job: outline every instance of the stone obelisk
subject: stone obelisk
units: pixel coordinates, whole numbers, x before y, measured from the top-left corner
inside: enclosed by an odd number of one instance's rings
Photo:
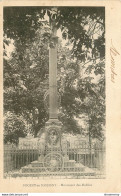
[[[57,101],[58,103],[57,96],[57,41],[58,37],[56,36],[57,30],[56,31],[56,26],[54,26],[54,22],[52,22],[51,27],[51,33],[52,31],[51,37],[49,51],[49,119],[57,120],[58,106]]]
[[[59,150],[61,147],[61,128],[62,124],[61,123],[58,119],[58,100],[57,83],[57,45],[58,39],[57,34],[57,30],[55,18],[51,18],[51,35],[49,49],[49,120],[50,121],[46,122],[45,128],[46,134],[46,147],[48,150],[57,149]]]
[[[67,154],[67,144],[68,143],[61,141],[61,136],[62,124],[58,119],[58,103],[59,99],[58,101],[57,83],[57,47],[58,39],[57,35],[56,18],[52,16],[52,18],[50,18],[51,29],[51,33],[49,49],[49,120],[46,122],[45,127],[45,135],[44,150],[41,150],[39,160],[47,171],[54,172],[62,171],[63,167],[65,166],[64,164],[68,165],[70,164],[69,160],[69,156]]]

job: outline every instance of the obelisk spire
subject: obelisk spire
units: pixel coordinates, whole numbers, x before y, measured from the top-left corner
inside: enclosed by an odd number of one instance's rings
[[[51,37],[49,51],[49,119],[57,119],[58,117],[58,103],[57,96],[58,98],[57,93],[57,43],[58,37],[56,36],[57,32],[57,26],[56,28],[55,18],[51,18],[50,23],[51,21]]]

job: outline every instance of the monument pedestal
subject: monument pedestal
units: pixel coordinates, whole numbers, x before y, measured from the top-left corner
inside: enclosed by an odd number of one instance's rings
[[[46,122],[45,127],[45,135],[46,145],[45,143],[46,149],[59,149],[57,150],[61,149],[61,135],[62,123],[57,119],[50,119],[48,120],[50,121]]]
[[[39,161],[41,161],[43,158],[43,165],[45,169],[45,170],[50,171],[60,171],[63,167],[64,163],[63,158],[63,154],[61,144],[61,135],[62,123],[57,119],[48,119],[50,120],[46,122],[45,127],[45,147],[43,151],[43,153],[42,151],[38,160]]]

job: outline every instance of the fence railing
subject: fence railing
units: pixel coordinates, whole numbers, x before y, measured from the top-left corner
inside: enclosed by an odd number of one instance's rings
[[[69,159],[75,161],[77,165],[80,164],[81,164],[86,167],[96,170],[100,171],[98,172],[104,171],[105,163],[105,149],[102,145],[98,145],[96,144],[89,146],[91,145],[83,143],[79,142],[81,143],[76,143],[73,145],[68,145],[66,149],[64,147],[64,150]],[[5,145],[4,150],[4,172],[6,173],[10,171],[13,171],[18,170],[23,167],[28,165],[32,162],[36,160],[38,160],[39,156],[43,154],[44,152],[43,157],[49,152],[47,151],[42,152],[40,149],[31,149],[33,148],[27,149],[21,149],[16,147],[12,147],[8,145]],[[59,152],[64,156],[65,156],[63,153],[63,149]],[[70,169],[69,171],[71,171],[72,169],[72,165]],[[73,172],[74,170],[75,172],[75,168],[73,168]]]
[[[38,150],[36,149],[21,149],[14,147],[9,146],[11,145],[6,145],[4,148],[4,172],[8,172],[14,170],[19,169],[24,166],[29,164],[33,161],[38,159],[39,153],[38,155]]]
[[[84,143],[85,144],[80,144],[82,145],[77,147],[75,144],[75,147],[70,147],[67,151],[68,156],[69,154],[69,158],[70,160],[74,160],[78,163],[82,163],[85,167],[86,166],[90,168],[94,168],[100,170],[103,168],[104,168],[105,164],[105,148],[103,146],[95,144],[92,144],[92,146],[87,145]]]

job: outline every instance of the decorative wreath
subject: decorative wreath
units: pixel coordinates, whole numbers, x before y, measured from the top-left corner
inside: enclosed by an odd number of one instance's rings
[[[47,90],[44,95],[44,106],[47,112],[49,112],[49,90]],[[61,101],[61,97],[59,92],[57,93],[58,97],[57,95],[58,99],[57,97],[58,103],[58,107],[60,107]]]
[[[62,155],[58,153],[50,153],[46,155],[44,159],[44,166],[46,170],[46,171],[53,172],[57,172],[62,170],[63,169],[63,165],[64,163]]]

